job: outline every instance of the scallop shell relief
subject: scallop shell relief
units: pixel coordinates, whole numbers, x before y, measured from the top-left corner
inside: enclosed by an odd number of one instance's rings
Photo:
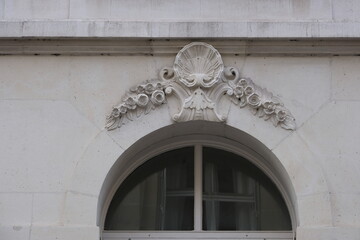
[[[169,108],[172,113],[172,119],[176,122],[182,122],[194,120],[203,120],[221,122],[225,122],[231,102],[242,108],[248,107],[252,113],[265,120],[270,120],[274,126],[280,126],[285,129],[294,130],[296,126],[294,117],[278,98],[268,91],[256,85],[249,78],[241,78],[237,69],[232,67],[224,67],[221,56],[215,48],[208,44],[200,42],[195,42],[185,46],[177,55],[173,67],[165,67],[160,72],[160,79],[146,81],[129,90],[119,105],[114,107],[111,113],[107,118],[106,129],[111,130],[121,127],[127,121],[131,121],[139,117],[143,114],[147,114],[152,110],[164,104],[169,104]]]

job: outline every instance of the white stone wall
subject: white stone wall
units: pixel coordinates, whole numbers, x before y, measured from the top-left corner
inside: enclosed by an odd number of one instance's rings
[[[175,0],[0,0],[0,239],[29,240],[56,239],[62,240],[85,239],[99,239],[99,214],[98,207],[102,185],[110,169],[122,153],[145,135],[172,123],[167,106],[163,106],[150,114],[117,130],[109,132],[104,129],[105,118],[127,89],[145,80],[155,78],[162,67],[172,65],[179,43],[171,43],[185,39],[218,40],[255,39],[270,40],[262,42],[234,44],[228,49],[225,43],[220,43],[225,66],[238,66],[242,76],[252,78],[254,82],[279,96],[295,117],[298,125],[294,132],[277,128],[253,115],[246,109],[231,108],[227,124],[243,131],[258,139],[275,154],[289,175],[295,194],[294,198],[298,221],[297,240],[360,239],[360,123],[360,67],[358,40],[360,36],[360,0]],[[141,40],[131,45],[131,39],[159,39],[152,45],[142,48]],[[304,42],[288,44],[285,39],[302,39]],[[239,49],[239,56],[229,53],[229,49]],[[162,47],[164,39],[170,39],[168,47]],[[42,44],[37,38],[53,40]],[[72,43],[65,41],[62,37],[69,37]],[[104,52],[113,56],[99,56]],[[339,37],[343,42],[332,42]],[[122,48],[116,48],[118,39]],[[276,42],[278,38],[284,39],[282,43]]]
[[[104,130],[105,116],[114,104],[118,103],[127,89],[147,79],[156,78],[158,70],[173,63],[174,56],[1,56],[0,61],[0,213],[0,239],[99,239],[97,204],[101,188],[108,171],[124,150],[148,133],[172,123],[166,105],[135,122],[130,123],[117,130],[110,132]],[[263,57],[225,56],[224,65],[239,67],[242,76],[251,78],[259,85],[268,89],[279,96],[297,119],[298,128],[295,132],[286,131],[252,115],[247,109],[231,109],[228,124],[246,132],[263,142],[278,158],[288,172],[295,190],[299,224],[297,231],[298,239],[360,239],[360,164],[359,145],[360,99],[357,91],[360,87],[360,57]]]
[[[6,37],[119,37],[170,38],[174,37],[183,38],[204,37],[209,38],[248,38],[305,38],[314,37],[318,38],[329,37],[337,38],[360,37],[360,30],[357,23],[360,19],[360,1],[354,0],[231,0],[92,0],[0,0],[0,36]]]
[[[261,0],[257,1],[247,0],[173,0],[171,1],[163,0],[64,0],[60,1],[52,0],[0,0],[0,18],[3,20],[36,20],[43,19],[47,20],[82,19],[97,19],[131,21],[211,21],[215,20],[222,21],[303,21],[333,21],[337,22],[346,21],[360,21],[360,16],[357,14],[360,9],[360,3],[356,0],[349,0],[345,1],[337,0]]]

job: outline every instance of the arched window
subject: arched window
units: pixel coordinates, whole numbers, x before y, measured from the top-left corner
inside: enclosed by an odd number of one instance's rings
[[[216,148],[197,145],[180,148],[165,152],[150,159],[133,171],[122,183],[116,192],[107,211],[104,227],[103,239],[164,239],[173,238],[182,239],[197,238],[208,239],[212,238],[231,239],[238,238],[255,239],[293,239],[291,219],[283,197],[271,179],[252,163],[243,157],[233,153]]]

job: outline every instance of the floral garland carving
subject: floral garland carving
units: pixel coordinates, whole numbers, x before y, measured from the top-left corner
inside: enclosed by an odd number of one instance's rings
[[[173,114],[172,119],[177,122],[183,122],[193,120],[204,120],[222,122],[227,121],[227,115],[221,112],[219,104],[222,99],[226,97],[241,108],[247,107],[257,116],[266,120],[270,120],[276,126],[280,126],[285,129],[292,130],[296,128],[295,120],[290,112],[279,99],[270,92],[254,84],[252,80],[247,78],[241,78],[237,69],[232,67],[224,68],[220,54],[212,46],[205,43],[199,43],[195,42],[184,47],[178,54],[175,60],[174,67],[170,67],[163,68],[160,72],[160,80],[149,80],[133,88],[128,92],[119,105],[114,107],[111,113],[107,118],[106,127],[109,131],[120,127],[125,124],[125,120],[133,120],[168,102],[166,98],[176,97],[178,101],[179,106],[173,106],[174,109],[180,109],[180,112]]]
[[[165,86],[160,82],[152,80],[154,81],[147,81],[144,83],[139,85],[134,88],[130,89],[129,93],[125,96],[123,100],[118,106],[114,107],[111,113],[107,118],[106,127],[108,130],[112,130],[116,128],[120,127],[124,124],[124,120],[126,119],[131,121],[139,117],[143,114],[148,114],[152,110],[166,102],[164,90]]]
[[[223,75],[225,79],[231,87],[233,91],[232,94],[228,94],[232,97],[232,101],[241,108],[248,106],[253,114],[265,120],[271,120],[274,126],[278,126],[279,125],[283,128],[289,130],[295,130],[296,127],[295,120],[291,113],[284,105],[278,97],[273,96],[273,94],[265,89],[260,87],[253,83],[252,79],[246,78],[242,78],[238,77],[239,73],[237,69],[230,67],[225,70]]]

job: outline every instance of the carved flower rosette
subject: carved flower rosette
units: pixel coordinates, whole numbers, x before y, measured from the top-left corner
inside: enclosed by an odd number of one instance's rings
[[[175,98],[178,106],[169,106],[173,111],[178,111],[172,114],[172,119],[176,122],[182,122],[194,120],[202,120],[222,122],[227,120],[227,111],[224,111],[223,106],[224,98],[227,102],[231,101],[241,108],[248,107],[252,113],[265,120],[270,120],[276,126],[280,126],[285,129],[294,130],[296,127],[294,118],[290,112],[278,98],[268,91],[258,86],[249,78],[241,78],[237,69],[232,67],[224,67],[221,56],[217,50],[210,45],[205,43],[195,42],[184,47],[177,55],[175,59],[174,67],[167,67],[162,69],[158,80],[149,80],[129,90],[119,105],[114,107],[111,113],[107,118],[106,129],[111,130],[120,127],[124,124],[126,120],[133,120],[168,102],[170,104],[174,101],[167,101]]]

